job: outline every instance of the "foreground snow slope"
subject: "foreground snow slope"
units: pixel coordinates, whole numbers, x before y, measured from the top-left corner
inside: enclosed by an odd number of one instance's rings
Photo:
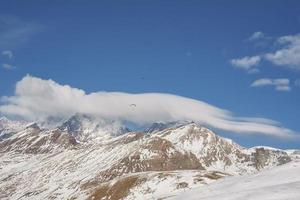
[[[232,177],[228,177],[208,185],[195,188],[186,192],[182,193],[178,196],[169,199],[175,200],[179,200],[183,199],[190,200],[199,200],[197,199],[206,200],[254,200],[300,200],[300,160],[296,160],[294,161],[268,170],[264,170],[255,174],[240,176]]]

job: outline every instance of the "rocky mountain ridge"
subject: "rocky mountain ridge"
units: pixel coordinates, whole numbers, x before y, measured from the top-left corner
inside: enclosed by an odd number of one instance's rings
[[[172,193],[179,193],[187,189],[211,182],[226,176],[254,173],[258,171],[287,163],[292,160],[291,152],[286,152],[282,150],[260,147],[248,149],[242,147],[230,140],[219,136],[208,129],[195,123],[186,123],[179,125],[169,126],[159,125],[160,129],[153,129],[146,132],[131,132],[125,127],[115,122],[96,121],[88,116],[75,115],[57,127],[49,130],[41,128],[35,123],[26,126],[7,137],[0,142],[0,199],[118,199],[137,199],[137,195],[146,195],[150,199],[165,198]],[[163,191],[154,185],[162,185],[169,188],[169,192]]]

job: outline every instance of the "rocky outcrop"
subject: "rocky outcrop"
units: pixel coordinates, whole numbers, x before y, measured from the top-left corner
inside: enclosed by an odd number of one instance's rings
[[[261,147],[257,148],[254,148],[254,152],[251,153],[251,159],[255,166],[258,171],[267,167],[273,167],[271,166],[281,165],[287,163],[291,161],[291,159],[286,152],[278,150],[274,150]]]

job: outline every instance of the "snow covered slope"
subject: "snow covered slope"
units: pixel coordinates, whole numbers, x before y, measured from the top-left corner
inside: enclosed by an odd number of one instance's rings
[[[291,160],[287,153],[279,149],[274,149],[259,147],[255,147],[248,149],[240,146],[234,142],[232,140],[220,137],[207,128],[200,126],[194,123],[190,123],[179,127],[166,129],[160,132],[156,132],[151,136],[157,136],[171,142],[178,151],[188,152],[196,156],[205,169],[209,170],[222,171],[233,174],[238,174],[251,173],[261,169],[275,166],[289,162]]]
[[[161,125],[149,132],[131,132],[122,125],[115,122],[111,122],[82,115],[75,115],[57,127],[52,129],[41,128],[35,123],[20,127],[17,131],[0,141],[0,199],[85,199],[151,199],[168,198],[194,188],[201,187],[228,176],[253,173],[287,163],[297,156],[297,151],[286,151],[262,147],[247,149],[228,139],[220,137],[208,129],[193,123],[186,123],[182,125],[166,126]]]
[[[300,200],[300,160],[296,160],[287,164],[273,168],[274,169],[264,170],[255,174],[233,177],[228,177],[208,185],[202,186],[183,193],[175,197],[170,198],[170,200],[179,200],[183,199],[190,200],[242,200],[289,200]]]

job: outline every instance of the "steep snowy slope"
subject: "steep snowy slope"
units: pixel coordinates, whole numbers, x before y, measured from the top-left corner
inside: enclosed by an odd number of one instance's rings
[[[175,197],[170,198],[170,200],[179,200],[183,199],[190,200],[199,200],[197,199],[206,200],[252,200],[300,200],[300,160],[296,160],[287,164],[273,168],[274,169],[264,170],[255,174],[233,177],[228,177],[224,179],[214,183],[199,187],[183,193]]]

